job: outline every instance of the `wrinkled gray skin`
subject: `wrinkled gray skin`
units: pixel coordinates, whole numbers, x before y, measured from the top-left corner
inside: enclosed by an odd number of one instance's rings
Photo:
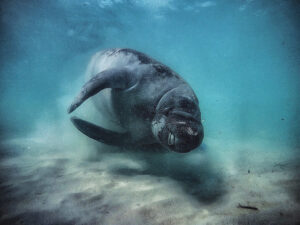
[[[120,133],[108,130],[90,123],[86,121],[73,117],[72,121],[77,128],[86,135],[94,139],[107,144],[123,146],[138,145],[149,145],[158,143],[170,150],[183,153],[188,152],[196,148],[201,144],[204,134],[201,122],[201,116],[197,97],[189,85],[176,73],[168,67],[144,54],[131,49],[111,49],[97,53],[93,60],[92,78],[84,85],[80,93],[75,99],[67,111],[71,113],[88,98],[107,88],[111,89],[109,99],[115,118],[126,131],[125,133]],[[97,66],[102,68],[95,69]]]

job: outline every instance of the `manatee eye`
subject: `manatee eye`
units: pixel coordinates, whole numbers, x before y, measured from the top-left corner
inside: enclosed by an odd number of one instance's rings
[[[189,108],[193,107],[193,104],[190,100],[186,99],[182,99],[179,103],[180,107],[185,108]]]
[[[169,114],[173,109],[173,107],[165,107],[165,108],[161,110],[161,113],[166,116],[170,115]]]
[[[197,110],[197,106],[194,102],[189,99],[181,99],[178,103],[178,108],[181,108],[183,111],[194,114]]]

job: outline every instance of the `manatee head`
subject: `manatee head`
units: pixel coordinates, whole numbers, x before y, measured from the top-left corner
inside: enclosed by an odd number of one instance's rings
[[[173,109],[166,113],[156,115],[152,123],[152,130],[153,134],[160,144],[161,144],[166,148],[172,151],[182,153],[186,153],[191,151],[199,146],[202,142],[204,135],[203,127],[201,123],[200,116],[195,116],[194,114],[184,111]]]

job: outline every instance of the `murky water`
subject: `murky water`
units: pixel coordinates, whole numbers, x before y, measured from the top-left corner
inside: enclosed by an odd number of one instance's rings
[[[0,127],[1,146],[0,153],[0,224],[7,224],[295,224],[299,224],[300,184],[299,166],[300,136],[300,18],[300,3],[295,0],[198,1],[162,0],[92,0],[88,1],[70,0],[40,1],[2,0],[1,7]],[[162,151],[121,149],[100,144],[78,132],[70,122],[67,109],[85,81],[84,75],[91,57],[98,51],[115,47],[131,48],[145,53],[167,65],[177,72],[191,85],[199,99],[205,133],[204,141],[200,148],[187,154],[180,154]],[[100,124],[106,124],[106,120],[88,99],[74,114]],[[259,210],[242,208],[238,205],[255,207]]]

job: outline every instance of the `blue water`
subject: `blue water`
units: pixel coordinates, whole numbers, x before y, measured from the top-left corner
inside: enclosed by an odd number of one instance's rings
[[[300,3],[295,0],[236,0],[232,1],[220,0],[104,0],[55,0],[51,1],[33,0],[1,0],[1,4],[0,91],[0,135],[2,140],[28,137],[43,130],[45,137],[51,129],[51,142],[58,142],[68,148],[73,137],[85,147],[89,140],[77,133],[76,129],[71,126],[66,112],[68,106],[84,81],[84,74],[91,56],[99,50],[116,47],[132,48],[145,53],[169,66],[182,76],[193,88],[199,99],[205,133],[203,150],[213,152],[216,145],[221,153],[224,146],[234,153],[219,155],[218,163],[226,162],[232,155],[239,156],[245,147],[248,157],[254,149],[258,159],[267,158],[272,151],[282,155],[290,154],[295,157],[299,155],[300,143]],[[69,138],[61,139],[62,134]],[[88,118],[88,112],[83,113]]]
[[[18,134],[22,135],[31,129],[37,120],[45,113],[50,114],[54,117],[58,116],[57,99],[64,94],[66,86],[71,86],[73,82],[81,76],[87,65],[90,56],[98,50],[114,47],[129,47],[146,53],[168,65],[176,71],[191,84],[199,98],[207,137],[237,139],[261,138],[280,143],[299,146],[299,92],[300,82],[299,71],[300,55],[299,42],[300,38],[299,25],[299,5],[297,1],[194,1],[95,1],[64,1],[60,0],[47,3],[40,1],[1,1],[1,34],[1,125],[3,133]]]

